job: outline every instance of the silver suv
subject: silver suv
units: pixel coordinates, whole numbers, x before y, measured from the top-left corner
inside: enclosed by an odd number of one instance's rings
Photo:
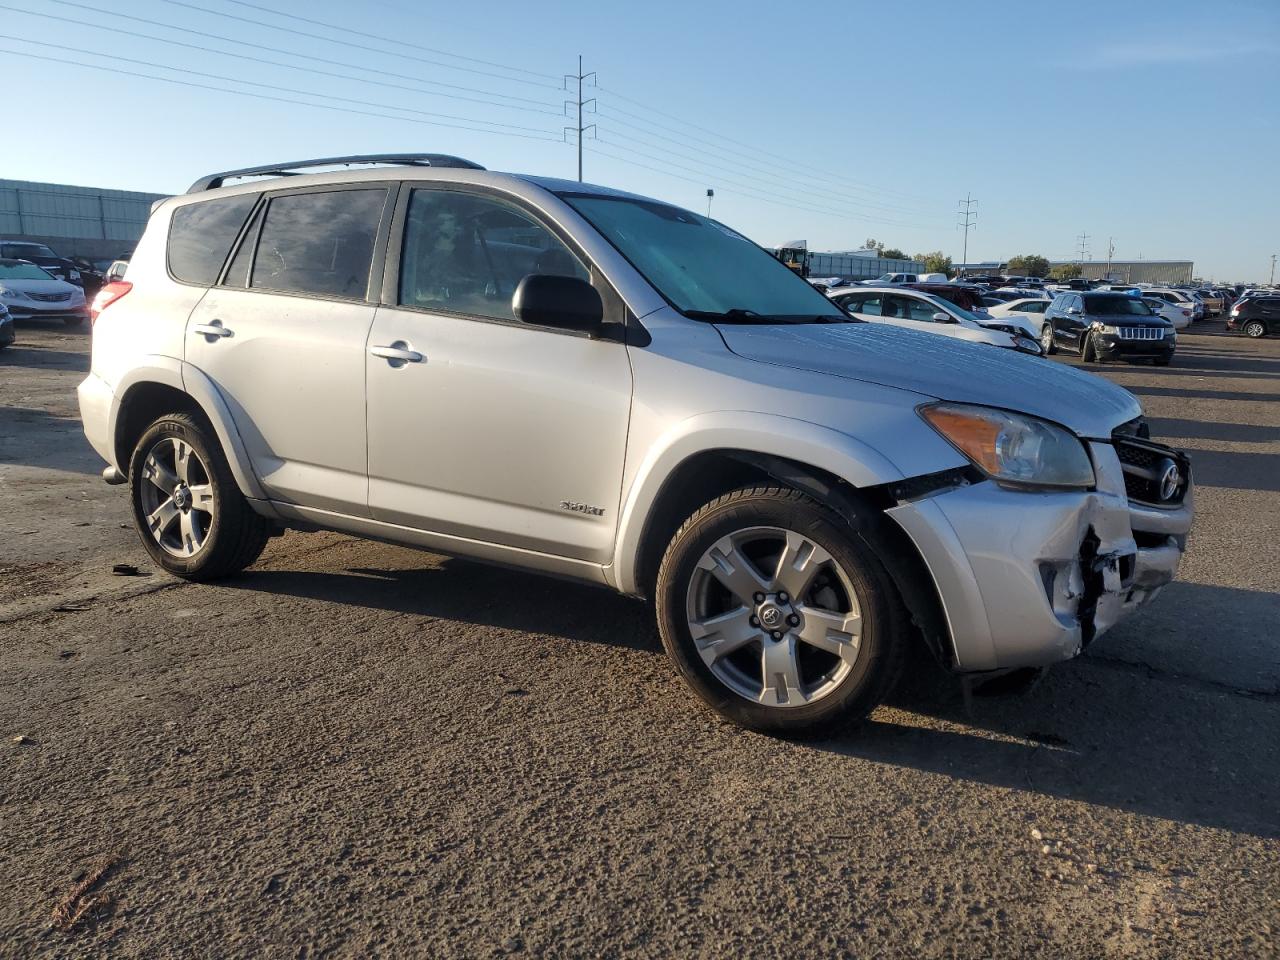
[[[124,280],[106,286],[95,302],[92,371],[78,389],[86,435],[108,463],[106,480],[128,484],[140,539],[158,566],[190,581],[229,576],[254,562],[274,532],[326,528],[575,578],[653,600],[663,644],[688,684],[718,712],[751,728],[788,732],[820,730],[864,715],[890,691],[912,644],[921,642],[952,671],[978,673],[1037,667],[1071,657],[1173,579],[1192,519],[1192,486],[1186,457],[1148,440],[1137,400],[1109,382],[1035,357],[857,320],[756,245],[723,224],[663,202],[589,184],[490,172],[459,158],[414,155],[331,159],[214,174],[156,207]]]

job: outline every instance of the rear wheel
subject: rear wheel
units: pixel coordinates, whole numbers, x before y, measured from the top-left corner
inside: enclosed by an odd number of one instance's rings
[[[863,717],[889,693],[899,674],[906,646],[905,625],[897,595],[875,555],[838,514],[795,490],[759,486],[730,493],[704,506],[684,523],[671,542],[662,563],[657,584],[657,616],[664,647],[692,689],[718,713],[746,727],[770,733],[809,734],[838,727]]]
[[[1251,320],[1244,324],[1242,329],[1245,335],[1251,338],[1256,339],[1264,337],[1267,332],[1266,326],[1261,320]]]
[[[181,412],[161,416],[145,431],[134,449],[129,472],[134,521],[144,547],[158,566],[175,575],[190,580],[210,580],[236,573],[254,562],[261,553],[272,531],[271,523],[254,512],[238,488],[214,433],[204,419]]]

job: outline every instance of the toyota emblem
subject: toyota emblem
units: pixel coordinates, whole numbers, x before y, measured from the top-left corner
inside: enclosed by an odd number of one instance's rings
[[[1183,478],[1179,465],[1171,460],[1166,460],[1159,481],[1159,493],[1162,501],[1170,501],[1176,496],[1182,484]]]

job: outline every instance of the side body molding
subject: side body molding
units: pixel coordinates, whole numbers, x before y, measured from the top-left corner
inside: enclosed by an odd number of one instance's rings
[[[237,484],[246,497],[263,502],[267,498],[251,468],[247,452],[226,404],[213,382],[197,368],[181,360],[161,355],[148,355],[130,369],[115,387],[110,413],[110,435],[114,444],[122,408],[132,388],[146,384],[160,384],[187,394],[200,407],[211,423],[228,461]],[[127,472],[128,462],[114,465]]]
[[[725,450],[745,451],[794,460],[830,472],[859,488],[905,479],[900,469],[879,451],[841,432],[798,419],[756,412],[732,411],[702,414],[677,422],[653,443],[632,477],[623,502],[611,574],[614,587],[627,595],[640,593],[638,562],[647,520],[665,482],[682,462],[697,454]]]

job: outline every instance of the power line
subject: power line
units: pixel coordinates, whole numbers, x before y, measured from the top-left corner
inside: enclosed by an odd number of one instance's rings
[[[551,86],[508,76],[413,55],[388,50],[355,42],[347,38],[339,39],[286,27],[210,9],[180,0],[158,0],[160,2],[195,11],[203,15],[212,15],[236,21],[260,28],[270,29],[306,38],[350,48],[360,49],[386,56],[392,56],[453,70],[457,70],[504,80],[541,86]]]
[[[784,161],[790,167],[796,169],[807,169],[825,178],[855,185],[859,188],[899,196],[905,199],[929,201],[928,198],[921,195],[854,181],[848,178],[831,174],[818,168],[797,163],[792,158],[760,149],[756,146],[721,134],[717,134],[707,130],[704,124],[693,122],[647,105],[640,101],[604,87],[598,87],[600,92],[633,104],[645,110],[708,134],[717,138],[760,154]]]
[[[329,100],[394,110],[426,116],[534,133],[550,133],[544,129],[419,110],[415,108],[379,103],[370,104],[366,101],[329,94],[322,94],[264,83],[131,58],[45,42],[23,37],[12,36],[8,39],[60,50],[98,57],[105,59],[216,80],[224,81],[304,96],[322,96]]]
[[[314,56],[152,20],[121,14],[111,14],[117,20],[126,20],[160,27],[198,37],[205,40],[213,40],[324,64],[348,67],[362,72],[404,80],[414,83],[470,92],[531,105],[546,107],[547,114],[559,116],[562,112],[554,109],[556,105],[545,101],[431,80],[420,79],[327,57]],[[102,24],[92,24],[92,29],[173,45],[206,53],[234,58],[370,84],[409,90],[401,85],[318,70],[189,43]],[[48,13],[39,13],[0,4],[0,9],[83,27],[85,21]],[[93,8],[67,0],[49,1],[101,13]],[[452,95],[423,90],[436,96],[448,97]]]
[[[254,99],[310,107],[324,110],[461,130],[561,144],[563,139],[552,136],[543,137],[502,130],[489,130],[452,123],[424,120],[375,112],[249,92],[171,78],[157,76],[63,58],[53,57],[21,51],[0,49],[1,53],[47,62],[81,67],[119,75],[157,81],[192,88],[206,90]]]
[[[687,147],[690,140],[708,144],[704,149],[731,156],[734,162],[760,171],[774,180],[778,179],[777,171],[781,171],[798,186],[809,188],[812,184],[797,181],[814,178],[795,178],[794,172],[778,164],[749,160],[742,157],[742,151],[713,145],[700,139],[686,136],[679,138],[662,135],[613,115],[617,108],[611,107],[609,112],[597,110],[596,115],[598,119],[621,125],[637,131],[648,137]],[[881,209],[887,212],[913,216],[933,217],[920,210],[856,198],[841,201],[861,207]],[[820,184],[814,186],[824,191],[831,191],[831,186]],[[710,157],[719,163],[725,162],[719,157]],[[614,135],[632,139],[620,133]]]
[[[555,80],[555,76],[478,58],[457,54],[450,51],[433,48],[391,37],[354,30],[348,25],[340,25],[300,16],[243,0],[223,0],[225,2],[271,14],[284,18],[336,30],[346,35],[355,35],[426,52],[443,55],[470,62],[495,67],[544,79]]]

